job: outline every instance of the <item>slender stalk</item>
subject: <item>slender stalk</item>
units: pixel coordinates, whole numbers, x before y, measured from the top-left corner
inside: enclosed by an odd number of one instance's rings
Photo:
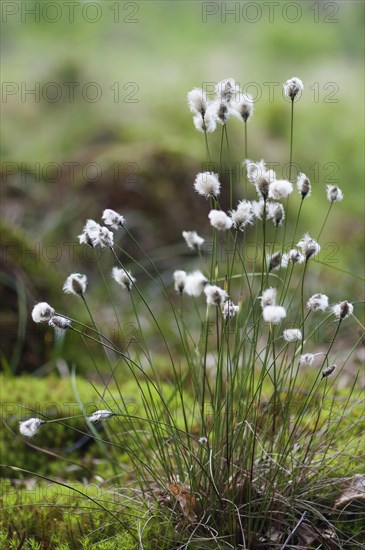
[[[291,183],[292,162],[293,152],[293,139],[294,117],[294,99],[292,99],[291,104],[291,111],[290,134],[290,140],[289,163],[289,170],[288,179]],[[285,210],[286,216],[284,222],[284,226],[282,246],[282,252],[284,252],[285,245],[285,241],[287,230],[287,226],[289,210],[289,202],[290,196],[288,196],[286,202],[285,206]]]
[[[208,304],[206,308],[205,327],[205,345],[203,357],[203,361],[202,384],[202,388],[201,411],[201,417],[203,425],[205,426],[205,396],[206,392],[207,374],[207,357],[208,349],[209,327],[209,307]]]
[[[225,126],[223,123],[222,128],[221,139],[220,144],[219,163],[220,178],[222,175],[222,164],[223,152],[223,148],[224,134]]]
[[[229,204],[230,208],[232,208],[233,202],[233,186],[232,173],[231,158],[230,149],[227,130],[227,126],[225,124],[224,126],[225,134],[227,150],[228,157],[229,175],[229,183],[230,189],[229,200]]]
[[[80,295],[86,308],[93,326],[96,332],[99,332],[97,326],[95,322],[91,311],[85,298],[83,293],[80,294],[82,295]]]
[[[266,211],[267,199],[268,198],[264,197],[264,204],[262,222],[262,229],[263,233],[262,242],[262,258],[261,275],[261,279],[260,294],[262,293],[267,270],[266,249],[266,221],[267,223],[266,215]]]
[[[333,202],[331,202],[328,210],[322,225],[318,235],[317,237],[317,241],[319,240],[321,236],[327,221],[331,210],[333,205]]]
[[[272,417],[272,442],[274,443],[276,427],[276,421],[278,401],[278,388],[277,390],[278,383],[277,378],[276,359],[275,340],[274,327],[270,322],[270,329],[272,344],[272,351],[273,357],[272,361],[273,369],[274,396],[274,401]]]
[[[246,161],[248,158],[248,147],[247,128],[247,120],[245,120],[244,123],[244,157]],[[245,185],[244,186],[244,191],[246,197],[247,195],[247,190],[248,186],[247,173],[245,175],[244,181]]]
[[[304,312],[304,283],[306,270],[307,268],[308,260],[306,260],[304,266],[303,273],[301,281],[301,318],[300,325],[302,329],[302,331],[301,353],[302,353],[304,344],[304,319],[305,321]]]
[[[294,230],[293,234],[293,238],[292,240],[294,245],[296,238],[296,234],[299,220],[303,204],[304,198],[305,197],[302,197],[299,208],[297,216]]]
[[[323,360],[322,365],[322,366],[327,362],[329,354],[334,344],[338,333],[341,325],[342,319],[340,319],[337,326],[335,333],[332,339],[328,349]]]
[[[308,512],[304,511],[299,520],[294,528],[290,533],[286,539],[282,547],[281,546],[281,550],[285,550],[288,546],[289,543],[296,532],[305,519],[307,513]]]
[[[70,326],[69,329],[70,330],[77,333],[90,340],[91,340],[100,344],[100,339],[92,337],[92,336],[79,330],[72,326]],[[103,347],[108,349],[125,358],[129,359],[127,355],[122,352],[118,349],[114,347],[107,345],[106,343],[102,342]]]
[[[205,120],[203,126],[204,130],[204,134],[206,150],[206,154],[207,160],[209,163],[211,162],[211,158],[210,153],[208,141],[206,128],[205,124]]]
[[[290,135],[290,145],[289,164],[289,176],[288,178],[290,182],[291,180],[292,163],[293,147],[293,138],[294,118],[294,99],[292,99],[291,104],[291,116]]]

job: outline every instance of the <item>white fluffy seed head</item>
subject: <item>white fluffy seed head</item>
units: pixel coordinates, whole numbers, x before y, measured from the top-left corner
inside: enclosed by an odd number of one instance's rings
[[[282,262],[282,253],[280,250],[272,255],[267,257],[267,260],[269,268],[269,272],[280,267]]]
[[[276,200],[282,200],[288,197],[292,193],[293,189],[291,182],[284,180],[276,180],[269,184],[269,190],[268,194],[269,198]]]
[[[254,184],[261,178],[265,176],[267,171],[266,168],[265,163],[263,159],[261,161],[257,162],[247,159],[243,162],[244,166],[245,166],[248,180],[253,184]]]
[[[281,322],[286,316],[286,311],[284,307],[280,306],[279,306],[270,305],[263,308],[263,315],[264,321],[274,324],[277,324]]]
[[[215,228],[221,231],[227,230],[231,228],[233,223],[233,220],[224,212],[220,210],[211,210],[208,215],[208,216],[210,220],[210,224]]]
[[[269,195],[269,190],[270,184],[269,180],[265,177],[259,179],[255,185],[258,196],[267,199]]]
[[[188,101],[188,105],[192,113],[197,114],[204,116],[208,107],[209,102],[208,101],[206,94],[202,88],[198,88],[196,87],[191,90],[187,95]]]
[[[340,188],[336,186],[332,185],[327,185],[327,196],[328,200],[332,203],[338,201],[342,201],[344,196]]]
[[[218,174],[210,172],[205,172],[197,174],[194,184],[194,187],[197,193],[203,196],[207,197],[211,197],[211,196],[215,197],[219,195],[220,191],[220,187],[221,185],[218,178]]]
[[[284,340],[291,343],[291,342],[295,342],[303,340],[302,339],[302,332],[298,329],[288,329],[284,330],[283,335]]]
[[[204,292],[206,296],[208,305],[214,305],[219,306],[221,305],[227,300],[228,296],[227,292],[219,287],[215,285],[213,285],[207,284],[204,288]]]
[[[73,294],[79,296],[83,296],[86,291],[87,286],[88,282],[86,275],[78,273],[73,273],[67,278],[63,286],[63,291],[68,294]]]
[[[201,132],[205,131],[209,133],[213,133],[216,129],[216,122],[215,111],[212,107],[208,107],[205,113],[204,118],[199,112],[193,118],[193,122],[196,129]]]
[[[331,375],[335,370],[337,368],[336,365],[332,365],[325,368],[322,372],[322,378],[325,378]]]
[[[92,242],[92,237],[95,237],[95,235],[98,235],[100,226],[98,223],[93,220],[89,219],[85,224],[83,230],[83,231],[78,237],[80,244],[86,244],[90,246],[90,247],[94,247],[93,240]]]
[[[353,305],[347,301],[343,301],[336,304],[331,308],[333,313],[336,317],[337,319],[342,321],[343,320],[347,318],[353,314]]]
[[[208,282],[207,278],[198,270],[194,271],[194,272],[187,274],[185,281],[184,292],[191,296],[197,297],[201,295],[203,291],[205,286]]]
[[[327,296],[323,294],[319,293],[312,295],[309,299],[307,303],[307,308],[311,311],[324,311],[328,308],[329,302],[329,300]]]
[[[301,263],[302,263],[305,261],[305,257],[304,256],[300,251],[296,249],[293,249],[289,251],[288,256],[290,262],[294,264]]]
[[[45,422],[37,418],[30,418],[29,420],[23,421],[19,423],[19,430],[21,434],[25,436],[30,438],[34,436]]]
[[[288,253],[283,254],[281,265],[283,267],[287,267],[290,262],[294,265],[299,263],[303,263],[305,261],[305,257],[299,250],[295,249],[291,249]]]
[[[131,273],[122,268],[114,267],[113,266],[112,272],[112,276],[115,281],[125,289],[126,289],[131,292],[131,289],[136,280],[131,274]]]
[[[217,122],[218,122],[223,125],[225,125],[231,116],[234,112],[232,108],[229,103],[225,102],[215,102],[212,104],[212,108],[214,111],[214,116]]]
[[[231,300],[227,300],[224,304],[222,310],[223,316],[225,319],[229,319],[234,317],[238,312],[239,310],[239,306],[234,304]]]
[[[182,234],[183,238],[184,238],[186,243],[189,248],[196,251],[200,250],[205,241],[205,239],[199,236],[196,231],[183,231]]]
[[[181,294],[183,293],[185,286],[187,274],[185,271],[181,270],[176,270],[173,274],[174,282],[174,286],[175,290]]]
[[[300,356],[299,361],[299,366],[306,365],[311,365],[313,362],[315,357],[314,354],[308,353]]]
[[[287,80],[283,86],[285,96],[291,100],[292,102],[298,96],[300,97],[304,88],[303,82],[297,77],[291,77],[293,78]]]
[[[320,251],[321,248],[319,244],[315,240],[310,237],[308,233],[303,236],[303,237],[297,244],[297,245],[301,250],[306,260],[308,260],[312,257],[317,255]]]
[[[277,202],[268,202],[267,205],[267,219],[272,219],[274,225],[277,227],[282,224],[282,223],[285,218],[285,213],[284,208],[282,204]]]
[[[276,303],[276,296],[277,292],[276,288],[271,287],[262,292],[264,293],[262,295],[260,298],[261,308],[265,308],[269,306],[274,306]]]
[[[114,241],[113,233],[105,227],[101,226],[93,220],[87,220],[82,233],[78,237],[80,244],[86,244],[93,248],[99,247],[102,248],[109,248],[113,247]]]
[[[114,244],[114,240],[113,233],[106,228],[107,227],[101,227],[98,237],[94,240],[94,246],[98,246],[102,248],[112,248]]]
[[[267,170],[266,167],[265,162],[262,160],[258,162],[254,162],[250,160],[246,160],[244,163],[246,167],[247,176],[249,180],[255,187],[259,197],[267,198],[269,195],[269,188],[272,183],[276,180],[276,173],[272,170]]]
[[[71,320],[65,317],[59,316],[54,316],[48,321],[49,326],[61,332],[65,331],[67,329],[71,328]]]
[[[125,221],[124,217],[113,210],[111,209],[105,209],[102,215],[102,219],[105,225],[111,226],[112,228],[117,229],[124,226],[125,225]]]
[[[252,204],[252,209],[253,213],[256,218],[261,220],[263,216],[265,203],[264,200],[260,200],[258,201],[252,201],[251,206]]]
[[[35,323],[48,322],[50,318],[54,315],[55,311],[48,303],[44,302],[40,302],[33,307],[32,314],[32,318]]]
[[[253,223],[254,215],[252,208],[251,201],[243,200],[238,203],[237,209],[230,212],[230,215],[232,219],[233,226],[235,229],[243,231],[245,226]]]
[[[297,181],[297,187],[303,199],[310,196],[311,192],[311,186],[310,182],[308,178],[304,173],[300,173],[298,176]]]
[[[240,93],[239,88],[237,84],[233,78],[228,78],[221,81],[217,84],[217,91],[216,96],[218,101],[222,102],[226,102],[228,103],[235,99],[235,96]]]
[[[98,410],[91,415],[87,417],[87,420],[92,423],[97,423],[101,421],[106,420],[112,417],[115,414],[107,410]]]
[[[232,106],[234,111],[240,119],[241,118],[245,123],[252,116],[254,108],[254,104],[252,96],[250,94],[246,94],[240,93],[237,98],[233,98],[232,102]]]

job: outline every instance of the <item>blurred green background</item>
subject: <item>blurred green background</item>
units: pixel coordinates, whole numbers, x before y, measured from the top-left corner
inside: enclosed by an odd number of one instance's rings
[[[249,122],[249,158],[278,163],[277,171],[281,178],[289,157],[290,106],[282,96],[282,83],[294,75],[304,80],[305,92],[295,108],[294,162],[310,177],[314,192],[303,210],[302,229],[317,234],[328,207],[325,192],[326,183],[338,184],[344,191],[345,201],[335,204],[322,238],[322,260],[332,264],[319,280],[332,296],[342,298],[347,291],[356,300],[362,300],[364,266],[363,111],[363,31],[364,9],[363,2],[214,2],[149,0],[134,2],[103,1],[97,2],[2,2],[2,249],[1,264],[2,336],[2,365],[8,372],[37,371],[52,358],[52,343],[48,331],[34,329],[28,317],[34,302],[45,300],[61,310],[78,314],[79,302],[61,293],[61,287],[69,272],[86,272],[90,279],[90,298],[106,320],[110,312],[103,305],[104,291],[98,289],[99,276],[94,263],[76,243],[86,218],[100,218],[101,209],[109,207],[119,211],[127,218],[129,228],[156,259],[167,282],[180,254],[180,266],[184,266],[181,230],[195,228],[208,235],[207,208],[191,189],[196,173],[201,170],[205,150],[203,136],[195,130],[185,101],[188,90],[232,76],[255,98],[255,114]],[[236,119],[228,124],[233,156],[238,173],[243,156],[243,125]],[[220,136],[219,130],[209,138],[217,159]],[[237,198],[243,198],[243,188],[238,181],[235,191]],[[351,271],[354,277],[335,270]]]

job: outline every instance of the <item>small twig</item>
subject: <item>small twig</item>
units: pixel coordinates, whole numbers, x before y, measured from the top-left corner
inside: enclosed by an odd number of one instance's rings
[[[307,512],[305,511],[304,511],[301,517],[296,525],[292,531],[289,535],[281,548],[281,550],[284,550],[288,545],[288,544],[293,536],[296,532],[304,520],[306,516]]]

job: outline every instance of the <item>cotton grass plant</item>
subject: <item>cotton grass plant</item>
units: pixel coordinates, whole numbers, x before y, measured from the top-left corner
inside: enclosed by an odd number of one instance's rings
[[[143,530],[153,516],[175,527],[165,548],[239,548],[243,549],[296,548],[360,548],[362,543],[355,532],[353,541],[345,524],[358,518],[338,505],[343,481],[349,484],[360,471],[363,448],[360,419],[352,426],[354,408],[358,407],[358,378],[341,398],[335,388],[344,368],[364,333],[349,295],[336,304],[332,293],[319,278],[310,276],[319,269],[320,239],[330,212],[344,196],[337,186],[323,191],[323,214],[318,213],[318,227],[301,227],[301,214],[310,202],[311,182],[303,172],[292,182],[294,146],[294,112],[304,88],[297,77],[285,82],[284,93],[289,102],[289,179],[283,180],[261,160],[248,160],[249,140],[248,125],[252,125],[253,101],[231,78],[219,83],[213,100],[199,87],[187,94],[195,128],[203,134],[207,161],[217,160],[218,172],[199,172],[191,183],[207,219],[203,238],[195,231],[193,218],[189,228],[181,228],[190,261],[179,260],[167,279],[155,266],[152,253],[144,251],[128,228],[128,217],[109,209],[100,214],[105,226],[88,219],[79,237],[80,245],[91,247],[98,259],[98,265],[120,327],[124,313],[118,304],[118,292],[126,293],[123,300],[130,300],[137,329],[132,346],[122,350],[101,327],[87,297],[89,287],[85,274],[74,273],[67,278],[63,290],[81,300],[91,320],[88,326],[43,302],[34,306],[32,315],[34,322],[48,323],[60,333],[74,330],[82,344],[97,343],[103,351],[110,373],[104,392],[95,396],[95,412],[86,416],[80,403],[80,415],[85,417],[85,432],[101,446],[114,465],[116,477],[122,476],[126,497],[124,513],[127,508],[131,490],[140,505],[140,518],[135,547],[144,548]],[[227,182],[223,172],[223,157],[231,159],[229,128],[233,116],[244,124],[242,152],[242,183],[234,189],[231,172]],[[120,371],[128,369],[142,406],[134,415],[128,412]],[[31,418],[20,422],[21,435],[36,438],[39,430],[52,430],[52,424],[66,419]],[[349,358],[344,362],[333,349],[345,323],[354,328],[348,342]],[[159,291],[155,303],[145,292],[139,280],[148,277]],[[318,343],[316,336],[320,328],[333,326],[331,341]],[[248,259],[246,247],[249,238],[256,243],[255,259]],[[109,253],[115,264],[111,273],[104,271],[103,258]],[[120,398],[111,400],[110,385],[117,386]],[[127,252],[127,241],[138,248],[136,257]],[[118,463],[119,453],[128,453],[128,465]],[[152,332],[158,340],[158,351],[147,338]],[[229,188],[227,204],[221,197],[225,185]]]

